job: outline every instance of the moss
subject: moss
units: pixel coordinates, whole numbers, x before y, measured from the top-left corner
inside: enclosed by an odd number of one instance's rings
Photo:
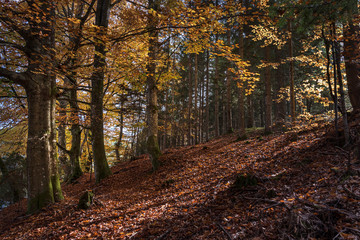
[[[88,190],[89,191],[84,192],[82,196],[80,198],[78,204],[78,208],[80,209],[84,209],[84,210],[88,209],[91,205],[93,201],[94,194],[93,192]]]
[[[160,164],[159,157],[161,156],[161,152],[158,144],[157,137],[158,136],[152,135],[148,137],[147,142],[147,146],[148,152],[150,155],[151,160],[153,169],[155,171],[158,169],[161,163]]]
[[[100,183],[100,181],[106,178],[111,175],[112,175],[112,173],[106,161],[106,159],[105,158],[101,164],[101,167],[97,168],[100,170],[97,172],[95,172],[95,177],[96,177],[95,181],[96,183]]]
[[[83,172],[80,166],[80,164],[75,164],[74,168],[72,169],[72,173],[69,179],[70,182],[72,183],[76,181],[77,179],[83,175]]]
[[[64,197],[62,193],[60,179],[58,174],[54,175],[56,176],[52,176],[51,183],[52,183],[52,187],[54,199],[57,202],[63,201]]]
[[[29,199],[28,202],[28,207],[27,211],[30,215],[31,214],[41,209],[49,204],[54,202],[53,190],[51,182],[49,182],[48,187],[46,190],[41,193],[40,193],[34,197]]]

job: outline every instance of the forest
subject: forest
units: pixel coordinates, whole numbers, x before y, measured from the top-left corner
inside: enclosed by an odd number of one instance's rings
[[[0,239],[360,239],[360,28],[359,1],[352,0],[121,0],[0,0]]]

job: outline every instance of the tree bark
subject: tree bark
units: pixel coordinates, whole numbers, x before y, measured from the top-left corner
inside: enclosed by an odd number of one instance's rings
[[[245,87],[242,86],[238,87],[238,113],[239,135],[239,139],[244,138],[246,137],[245,122],[245,110],[244,106],[245,102],[245,97],[244,88]],[[239,54],[241,59],[244,60],[244,43],[243,30],[241,26],[239,37],[240,44],[239,42]]]
[[[232,119],[231,109],[232,101],[231,91],[232,81],[231,71],[230,71],[228,67],[226,74],[226,103],[225,107],[226,117],[226,131],[227,133],[231,133],[233,132]],[[229,47],[231,44],[231,32],[232,31],[228,30],[227,35],[227,43]],[[229,67],[231,66],[229,61]]]
[[[288,25],[288,29],[290,33],[289,46],[290,67],[289,71],[290,73],[290,109],[291,121],[294,122],[296,117],[295,109],[296,109],[295,103],[295,99],[294,80],[294,70],[293,51],[293,42],[292,25],[291,20],[289,20]]]
[[[70,114],[70,119],[69,121],[71,125],[71,134],[72,138],[71,143],[71,148],[69,152],[70,157],[71,169],[71,176],[69,180],[73,181],[79,178],[83,173],[80,165],[81,151],[81,130],[79,120],[79,115],[80,109],[78,105],[77,90],[75,85],[74,84],[70,90],[70,105],[71,109]]]
[[[95,50],[93,66],[94,66],[94,71],[91,77],[91,83],[92,87],[91,96],[91,121],[92,143],[92,148],[94,160],[95,180],[97,184],[103,179],[112,174],[111,173],[106,157],[104,142],[103,115],[103,101],[104,83],[106,63],[105,59],[106,57],[106,43],[103,41],[107,33],[110,5],[110,0],[98,0],[95,19],[95,25],[99,27],[96,41],[95,42]]]
[[[64,176],[65,174],[64,180],[69,179],[71,174],[71,168],[69,160],[67,151],[66,150],[66,128],[67,116],[66,112],[68,104],[68,102],[69,101],[60,99],[59,102],[59,107],[60,107],[59,112],[59,116],[58,137],[58,142],[61,147],[58,148],[59,160],[60,165],[64,171]]]
[[[147,129],[148,133],[147,140],[147,149],[150,156],[151,161],[153,170],[155,171],[159,168],[160,164],[159,158],[161,154],[158,142],[158,100],[157,102],[158,94],[158,90],[155,77],[156,71],[156,63],[158,47],[158,36],[159,34],[157,30],[152,30],[149,34],[149,62],[147,68],[147,79],[146,79],[148,99],[147,100]],[[156,17],[149,13],[148,18],[148,28],[151,29],[156,27],[157,23]],[[159,8],[159,4],[158,0],[149,0],[148,3],[149,9],[152,9],[157,12]]]
[[[271,86],[271,79],[270,70],[271,72],[270,66],[267,66],[265,69],[265,75],[264,73],[265,83],[265,133],[269,133],[271,132],[272,118],[272,105]],[[265,55],[266,63],[269,63],[270,61],[270,48],[271,47],[267,46],[265,48]]]
[[[360,29],[359,25],[349,22],[347,26],[345,26],[343,31],[344,35],[344,53],[346,73],[347,78],[348,90],[350,101],[354,111],[360,111],[360,67],[359,58],[360,52],[359,47],[360,49],[360,44],[359,35]]]
[[[198,80],[198,55],[196,52],[194,60],[195,61],[194,66],[195,64],[194,82],[194,116],[195,134],[195,139],[194,143],[197,144],[198,144],[199,133],[198,124],[199,119],[198,118]]]
[[[192,103],[192,87],[193,89],[192,82],[192,76],[191,72],[192,68],[191,63],[191,54],[189,54],[188,72],[188,93],[189,97],[188,108],[188,145],[192,145]]]
[[[120,104],[120,117],[119,122],[120,128],[118,138],[116,144],[115,142],[115,147],[116,161],[119,162],[121,161],[120,156],[120,149],[122,142],[123,135],[124,121],[123,101],[121,99]]]
[[[55,45],[55,36],[54,23],[55,9],[54,4],[50,1],[27,1],[28,13],[35,12],[39,14],[35,16],[29,14],[25,16],[27,20],[21,19],[17,19],[26,26],[19,26],[15,23],[0,17],[0,21],[5,22],[3,26],[8,26],[17,32],[25,43],[24,48],[20,50],[25,52],[28,62],[28,68],[26,72],[22,73],[18,73],[2,67],[0,67],[0,76],[24,87],[27,95],[28,111],[28,136],[26,153],[27,157],[26,161],[28,182],[28,212],[32,213],[51,203],[55,200],[61,200],[62,196],[57,169],[56,171],[57,162],[55,146],[55,98],[56,96],[54,63],[55,53],[54,49]]]
[[[217,56],[215,56],[215,69],[214,88],[214,104],[215,108],[214,112],[215,124],[215,137],[218,137],[220,134],[219,114],[219,87],[218,83],[219,79],[219,57]],[[216,43],[218,39],[218,38],[217,34],[216,37]]]
[[[210,109],[209,96],[209,88],[210,76],[209,63],[210,61],[209,50],[207,50],[206,55],[206,105],[205,109],[206,113],[205,112],[206,117],[205,122],[205,137],[206,141],[208,141],[210,136],[209,127],[210,114],[209,116]]]

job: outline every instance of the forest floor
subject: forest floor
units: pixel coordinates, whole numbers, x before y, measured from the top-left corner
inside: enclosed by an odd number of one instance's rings
[[[161,157],[163,164],[158,172],[151,173],[151,165],[148,157],[144,155],[133,161],[121,163],[112,168],[113,175],[97,185],[93,184],[94,177],[86,174],[75,183],[64,185],[63,190],[66,198],[63,202],[54,204],[31,216],[25,214],[26,204],[25,200],[0,211],[0,239],[203,239],[360,239],[360,189],[359,162],[353,161],[354,174],[346,173],[347,153],[333,144],[331,134],[334,128],[329,124],[314,123],[302,128],[294,129],[286,133],[276,133],[262,137],[259,132],[250,134],[248,140],[238,141],[235,134],[213,139],[206,143],[192,146],[167,149]],[[84,190],[93,190],[96,199],[88,210],[81,210],[76,207],[79,199]]]

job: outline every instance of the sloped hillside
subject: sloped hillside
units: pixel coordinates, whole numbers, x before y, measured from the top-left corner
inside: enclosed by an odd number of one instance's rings
[[[93,185],[94,176],[85,175],[77,182],[63,187],[67,199],[59,204],[55,204],[32,216],[25,215],[25,201],[11,206],[0,213],[0,239],[310,239],[360,239],[360,178],[356,170],[352,175],[346,174],[346,153],[332,144],[327,134],[332,131],[330,126],[318,126],[311,130],[306,129],[267,136],[254,135],[243,141],[237,141],[235,135],[229,135],[198,145],[167,150],[162,157],[163,165],[157,173],[150,173],[151,165],[147,157],[143,156],[131,162],[122,163],[112,168],[113,175],[98,185]],[[77,202],[83,191],[92,189],[95,194],[95,200],[92,206],[86,211],[77,208]],[[358,163],[354,163],[354,168],[359,167]]]

